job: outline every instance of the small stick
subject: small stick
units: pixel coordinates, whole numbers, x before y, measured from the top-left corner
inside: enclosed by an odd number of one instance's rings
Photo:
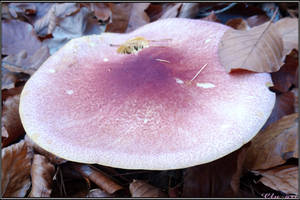
[[[197,73],[189,82],[190,83],[195,79],[197,78],[200,73],[208,64],[207,62]]]

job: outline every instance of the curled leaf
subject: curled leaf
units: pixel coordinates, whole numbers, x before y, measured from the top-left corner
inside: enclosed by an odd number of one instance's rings
[[[261,169],[266,169],[277,166],[286,162],[290,158],[294,157],[298,157],[298,141],[297,137],[298,129],[298,112],[290,115],[285,116],[276,122],[272,124],[262,131],[257,134],[252,141],[251,145],[247,153],[245,165],[248,169],[256,170]]]
[[[35,154],[33,160],[31,172],[32,184],[32,189],[29,196],[32,197],[50,197],[50,196],[52,189],[52,185],[53,177],[55,172],[55,168],[47,159],[47,158],[41,155],[37,154]]]
[[[160,189],[153,186],[149,184],[144,181],[140,180],[133,180],[133,182],[129,184],[129,189],[132,196],[133,197],[140,197],[138,198],[145,197],[150,197],[154,198],[161,197],[167,197],[167,194],[166,194],[160,190]]]
[[[102,189],[109,194],[112,194],[122,189],[122,186],[121,186],[105,175],[99,170],[95,168],[88,165],[78,164],[73,163],[73,168],[77,171],[83,176],[90,179],[93,182]]]
[[[226,22],[226,25],[231,27],[237,30],[247,30],[249,29],[249,25],[248,25],[247,21],[242,18],[233,18],[235,19],[231,19]]]
[[[150,19],[148,15],[146,14],[145,10],[149,7],[150,3],[133,3],[132,6],[132,10],[130,14],[128,25],[126,32],[130,32],[136,29],[141,26],[142,26],[150,22]]]
[[[226,71],[229,72],[239,69],[244,69],[249,71],[262,72],[274,72],[279,70],[283,63],[283,44],[282,39],[279,33],[278,33],[274,24],[269,22],[258,26],[257,26],[245,31],[230,29],[225,32],[220,42],[218,51],[221,62],[225,68]]]
[[[9,136],[5,137],[3,134],[4,138],[2,140],[2,147],[8,146],[8,145],[17,140],[22,136],[26,133],[25,132],[20,119],[19,112],[19,108],[20,94],[13,96],[6,99],[3,104],[2,121],[2,130],[4,126],[4,128]]]
[[[275,23],[276,28],[278,32],[282,38],[284,47],[284,51],[283,54],[286,55],[290,53],[292,51],[290,50],[297,49],[298,51],[298,36],[299,38],[298,31],[298,19],[296,18],[284,18]]]
[[[286,165],[278,167],[268,170],[258,171],[263,177],[258,181],[262,182],[265,185],[275,190],[283,192],[287,194],[294,194],[298,195],[299,191],[298,190],[298,166],[289,165]]]
[[[31,147],[28,147],[24,140],[23,140],[18,143],[2,149],[1,175],[1,197],[25,197],[26,194],[31,185],[30,176],[31,163],[33,155]]]

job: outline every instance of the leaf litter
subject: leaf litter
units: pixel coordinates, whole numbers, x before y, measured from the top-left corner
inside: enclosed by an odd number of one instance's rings
[[[294,175],[298,167],[285,164],[291,159],[299,159],[295,148],[298,142],[294,135],[297,130],[297,121],[293,120],[298,112],[298,80],[298,19],[287,17],[286,15],[293,17],[298,16],[288,4],[281,3],[277,4],[225,3],[108,3],[6,3],[2,8],[2,27],[4,31],[2,41],[2,95],[3,115],[7,116],[8,111],[12,113],[12,119],[18,116],[17,103],[17,97],[21,90],[24,83],[47,58],[54,53],[70,39],[91,34],[100,34],[104,32],[129,32],[145,24],[159,19],[171,17],[199,18],[219,23],[224,23],[237,29],[230,29],[233,35],[240,31],[237,40],[251,47],[243,51],[251,57],[241,56],[233,52],[221,56],[222,62],[229,62],[225,69],[229,72],[238,69],[259,72],[270,72],[275,85],[269,88],[277,94],[276,104],[271,116],[257,137],[265,137],[261,140],[253,139],[249,148],[250,155],[245,153],[248,147],[241,153],[230,154],[236,156],[237,160],[218,161],[185,169],[185,176],[177,179],[164,179],[162,175],[152,176],[153,172],[124,170],[98,166],[105,169],[105,173],[92,165],[76,164],[57,157],[34,144],[27,136],[23,139],[25,132],[21,134],[11,134],[14,129],[9,127],[17,124],[18,120],[6,120],[2,125],[2,145],[6,138],[13,137],[2,150],[2,188],[7,187],[2,192],[3,196],[23,196],[82,197],[127,196],[119,191],[128,190],[130,196],[139,196],[156,197],[158,193],[168,190],[163,194],[172,197],[234,197],[244,196],[239,187],[243,182],[244,170],[254,170],[263,177],[259,180],[269,187],[282,192],[295,193],[295,188],[288,186],[299,178]],[[280,15],[276,14],[276,23],[270,22],[269,17],[273,15],[278,4],[280,8]],[[252,55],[262,55],[264,51],[269,56],[253,61]],[[21,172],[19,166],[15,166],[16,161],[26,166],[26,170]],[[258,148],[253,153],[253,146],[260,145],[262,140],[266,142],[263,147]],[[227,169],[227,173],[221,170],[225,163],[232,167]],[[242,63],[243,58],[246,65],[245,69],[235,63]],[[31,185],[30,171],[32,175],[32,192],[29,191]],[[228,45],[233,46],[231,41],[223,41]],[[284,16],[281,9],[288,9]],[[11,99],[15,99],[12,104],[7,104]],[[281,152],[274,152],[276,148],[280,148]],[[255,195],[250,190],[247,195]],[[246,39],[250,41],[243,41],[242,34]],[[53,177],[52,184],[49,177]],[[33,151],[36,153],[33,160]],[[56,167],[54,176],[53,167]],[[267,39],[274,36],[273,40]]]

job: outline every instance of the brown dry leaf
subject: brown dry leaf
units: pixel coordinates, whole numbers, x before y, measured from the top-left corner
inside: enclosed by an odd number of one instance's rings
[[[2,23],[2,54],[9,55],[15,55],[19,53],[20,51],[24,50],[26,51],[28,55],[33,55],[42,45],[33,29],[32,25],[29,24],[18,20],[3,20]]]
[[[247,30],[249,29],[249,25],[248,25],[247,21],[242,18],[233,18],[235,19],[231,19],[226,22],[226,25],[231,27],[237,30]]]
[[[150,18],[149,17],[145,11],[148,7],[149,7],[150,3],[132,3],[132,8],[130,14],[128,25],[126,31],[126,32],[130,32],[138,28],[139,27],[144,25],[150,22]]]
[[[278,32],[282,38],[284,46],[284,50],[283,54],[286,55],[290,53],[292,51],[290,50],[297,49],[298,51],[298,36],[299,38],[298,31],[298,18],[284,18],[275,23],[275,26]]]
[[[2,138],[2,147],[5,147],[9,145],[13,142],[17,140],[25,134],[25,131],[22,125],[19,114],[19,107],[20,95],[15,95],[15,96],[7,98],[3,103],[2,122],[2,129],[5,128],[8,134],[8,137],[6,137]]]
[[[35,14],[36,12],[36,7],[34,3],[9,3],[8,6],[10,14],[15,18],[22,17],[20,16]]]
[[[204,198],[215,197],[213,198],[222,197],[237,197],[239,194],[239,182],[245,157],[249,144],[246,144],[238,150],[224,157],[209,163],[200,165],[193,167],[187,168],[185,171],[183,186],[183,192],[182,197],[187,198]]]
[[[132,3],[121,3],[117,4],[113,3],[109,3],[109,6],[111,10],[112,14],[112,23],[108,24],[106,27],[105,33],[106,32],[112,32],[123,33],[126,31],[128,24],[132,7]]]
[[[45,15],[34,22],[34,28],[38,35],[44,35],[51,34],[54,30],[56,26],[59,19],[62,19],[78,11],[79,9],[78,5],[75,3],[54,3],[56,4],[52,4]]]
[[[276,99],[274,107],[271,114],[268,119],[266,123],[264,125],[262,129],[263,130],[271,124],[275,122],[284,116],[294,113],[295,113],[295,109],[294,105],[295,101],[295,95],[291,92],[287,92],[280,94],[276,94]]]
[[[294,112],[298,113],[299,111],[299,105],[298,96],[299,92],[298,88],[294,88],[290,91],[294,94],[295,98],[294,107]]]
[[[15,88],[2,90],[2,102],[6,100],[7,98],[20,94],[23,88],[23,86],[20,86]]]
[[[50,196],[52,189],[52,185],[53,177],[55,172],[55,168],[54,165],[49,162],[47,158],[41,155],[37,154],[34,155],[31,171],[32,187],[29,197],[34,197],[51,197]]]
[[[260,72],[274,72],[279,70],[283,63],[283,43],[280,34],[277,32],[276,27],[273,23],[267,22],[267,23],[254,27],[249,30],[245,31],[230,29],[224,33],[222,38],[218,49],[220,60],[224,67],[227,72],[230,72],[237,69],[243,69],[251,71]]]
[[[182,3],[182,5],[178,15],[179,18],[192,18],[196,17],[200,9],[200,3]]]
[[[247,157],[245,162],[245,166],[249,169],[254,170],[262,169],[266,169],[277,166],[286,162],[288,159],[293,157],[298,158],[298,141],[297,137],[298,129],[298,112],[290,115],[285,116],[276,122],[267,127],[265,130],[261,131],[255,136],[247,153]]]
[[[285,64],[281,67],[279,71],[271,73],[272,80],[274,84],[274,85],[271,89],[277,92],[288,92],[289,90],[293,85],[297,87],[298,85],[298,52],[294,49],[285,59]]]
[[[33,55],[29,56],[25,50],[20,51],[18,54],[14,55],[10,55],[6,57],[2,60],[3,64],[3,67],[7,69],[11,72],[15,72],[20,73],[20,72],[32,75],[41,65],[50,55],[48,46],[42,46],[41,48],[36,51]]]
[[[33,155],[31,148],[27,146],[24,140],[23,140],[18,143],[2,149],[1,176],[1,197],[25,197],[27,191],[30,187],[31,183],[30,179],[30,175],[31,163]]]
[[[24,139],[29,146],[31,146],[34,150],[36,152],[44,156],[52,163],[56,165],[59,165],[67,162],[67,161],[47,151],[43,149],[35,143],[29,138],[27,134],[26,134]]]
[[[106,3],[81,3],[83,4],[87,7],[92,11],[94,15],[97,19],[99,23],[105,23],[103,22],[111,23],[112,21],[112,13],[109,7]]]
[[[267,22],[270,20],[268,16],[266,15],[254,15],[246,19],[247,23],[250,27],[258,26]]]
[[[263,177],[258,181],[262,182],[265,185],[275,190],[283,192],[287,194],[294,194],[298,195],[299,194],[298,187],[298,166],[290,165],[286,165],[278,167],[268,170],[258,171]]]
[[[220,22],[220,21],[217,17],[214,12],[211,12],[209,15],[203,18],[200,19],[203,20],[214,22]]]
[[[183,3],[176,3],[174,4],[170,4],[166,6],[168,7],[164,8],[163,9],[163,13],[159,19],[173,18],[178,16],[181,6],[182,8]]]
[[[91,198],[107,197],[112,197],[112,195],[110,195],[100,189],[93,189],[91,190],[90,190],[86,197]]]
[[[133,197],[137,197],[142,198],[146,197],[159,198],[167,197],[167,194],[161,191],[160,189],[153,186],[149,184],[144,181],[140,180],[133,180],[133,182],[129,184],[129,189],[132,196]]]
[[[115,182],[110,178],[105,175],[98,169],[88,165],[73,163],[73,168],[77,171],[83,176],[89,179],[102,189],[109,194],[112,194],[124,188],[121,186]]]

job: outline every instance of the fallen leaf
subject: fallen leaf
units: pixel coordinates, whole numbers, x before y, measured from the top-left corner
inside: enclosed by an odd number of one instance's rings
[[[162,4],[160,3],[150,3],[150,4],[146,10],[145,11],[149,17],[150,18],[150,22],[157,21],[155,20],[159,19],[162,14],[163,8]]]
[[[285,163],[288,159],[293,157],[298,158],[298,141],[297,137],[298,129],[298,112],[290,115],[285,116],[276,122],[272,124],[262,131],[259,132],[252,140],[251,145],[247,153],[247,157],[245,161],[245,166],[249,169],[253,170],[264,169],[268,169],[279,165]]]
[[[181,18],[192,18],[196,17],[200,9],[200,3],[182,3],[182,5],[179,12],[178,17]]]
[[[14,55],[10,55],[6,57],[2,60],[3,66],[3,67],[7,69],[11,72],[15,72],[20,73],[20,72],[32,75],[41,65],[50,55],[48,46],[42,46],[41,48],[36,51],[33,55],[29,56],[25,50],[19,52],[18,54]]]
[[[263,130],[271,124],[275,122],[284,116],[291,114],[295,112],[294,104],[295,100],[295,95],[291,92],[287,92],[280,94],[276,94],[276,97],[275,104],[271,113],[271,114],[268,119],[264,125],[262,129]]]
[[[3,134],[2,137],[2,147],[5,147],[9,145],[13,142],[17,140],[25,134],[25,131],[22,125],[19,114],[19,107],[20,95],[15,95],[15,96],[7,98],[3,103],[2,120],[2,127],[4,127],[8,134],[8,137],[3,137]]]
[[[262,170],[257,172],[263,176],[259,181],[260,182],[261,182],[265,185],[275,190],[283,192],[287,194],[294,194],[298,195],[299,194],[298,187],[298,176],[299,169],[298,171],[298,166],[290,165],[286,165],[278,167],[268,170]]]
[[[80,37],[84,35],[99,34],[103,32],[104,28],[100,26],[96,20],[91,18],[91,12],[88,8],[84,7],[82,7],[79,11],[69,16],[64,17],[63,19],[59,21],[54,30],[52,34],[53,38],[49,39],[44,39],[43,44],[48,46],[50,51],[50,55],[53,55],[54,53],[71,39]]]
[[[68,162],[66,160],[59,157],[43,149],[35,143],[29,138],[27,134],[26,134],[24,138],[24,139],[28,145],[34,149],[34,151],[44,156],[52,163],[56,165],[60,165],[60,164]]]
[[[106,26],[105,32],[110,32],[123,33],[126,31],[128,24],[132,7],[132,3],[120,3],[118,4],[114,3],[110,3],[109,6],[111,10],[112,14],[112,23],[111,23]]]
[[[247,24],[251,27],[258,26],[265,23],[269,21],[271,19],[266,15],[254,15],[252,16],[247,18],[246,20]]]
[[[31,161],[33,156],[31,148],[26,145],[26,144],[23,140],[18,143],[2,149],[1,176],[1,197],[25,197],[26,194],[31,185],[30,177]]]
[[[53,177],[55,172],[55,168],[54,165],[49,162],[47,158],[41,155],[37,154],[35,154],[33,158],[33,161],[31,171],[32,188],[29,197],[50,197],[50,196],[52,189],[52,185]]]
[[[74,163],[73,166],[73,168],[77,171],[83,176],[90,179],[93,182],[102,189],[109,194],[112,194],[122,189],[122,186],[121,186],[115,182],[110,178],[105,175],[99,170],[95,168],[88,165],[86,165]]]
[[[132,8],[130,14],[128,25],[126,31],[126,32],[130,32],[138,28],[139,27],[144,25],[150,22],[150,18],[149,17],[145,11],[148,7],[151,4],[149,3],[132,3]]]
[[[100,189],[93,189],[91,190],[90,190],[86,197],[91,198],[107,197],[113,197]]]
[[[109,7],[106,3],[81,3],[83,4],[91,10],[99,23],[111,23],[112,21],[112,13]]]
[[[10,14],[15,18],[17,18],[21,16],[27,15],[31,15],[36,13],[36,7],[34,3],[9,3],[8,6]]]
[[[231,19],[226,22],[226,25],[231,27],[237,30],[248,30],[249,28],[247,21],[242,18],[233,18],[235,19]]]
[[[299,105],[298,96],[299,92],[298,88],[294,88],[290,91],[294,94],[295,98],[294,107],[294,112],[298,113],[299,111]]]
[[[2,54],[9,55],[15,55],[19,53],[20,51],[24,50],[26,51],[28,55],[33,55],[42,45],[33,29],[32,25],[29,24],[18,20],[3,20],[2,23]]]
[[[2,106],[3,104],[3,103],[7,98],[12,97],[16,95],[20,94],[23,88],[23,86],[20,86],[15,88],[9,89],[5,89],[3,90],[2,88]],[[3,110],[3,105],[2,108]]]
[[[220,20],[219,20],[214,12],[210,12],[212,13],[207,16],[203,18],[200,19],[213,22],[220,22]]]
[[[286,55],[290,53],[293,49],[297,49],[298,51],[298,36],[299,38],[298,29],[298,19],[296,18],[283,18],[276,22],[275,25],[276,28],[278,33],[279,33],[282,38],[284,47],[284,51],[283,54]]]
[[[230,72],[234,70],[241,69],[258,72],[274,72],[279,70],[283,63],[283,43],[280,35],[277,31],[273,23],[268,22],[259,26],[254,27],[249,30],[244,31],[231,29],[225,32],[220,42],[218,51],[221,62],[225,68],[226,72]]]
[[[163,12],[160,18],[159,19],[173,18],[178,16],[180,9],[183,4],[184,3],[176,3],[173,5],[174,4],[170,4],[165,8],[163,8]]]
[[[289,90],[293,85],[297,87],[298,85],[298,52],[294,49],[285,59],[285,64],[281,67],[279,71],[271,73],[272,80],[274,85],[274,86],[270,88],[274,91],[279,92],[288,92]]]
[[[194,167],[186,168],[185,172],[183,184],[183,192],[182,197],[185,198],[204,198],[215,197],[213,198],[222,197],[237,197],[239,194],[239,180],[242,172],[242,168],[245,157],[246,151],[249,145],[250,144],[246,144],[238,150],[224,157],[209,163],[200,165]]]
[[[48,10],[47,14],[46,14],[42,17],[34,22],[34,28],[38,35],[42,36],[44,35],[51,34],[54,30],[55,29],[58,22],[59,18],[62,19],[70,15],[79,10],[79,9],[76,3],[54,3],[56,4],[52,4],[50,8]]]
[[[145,197],[160,198],[167,197],[167,194],[161,191],[160,189],[153,186],[149,184],[144,181],[140,180],[133,180],[133,182],[129,184],[129,189],[132,196],[133,197],[143,198]]]

